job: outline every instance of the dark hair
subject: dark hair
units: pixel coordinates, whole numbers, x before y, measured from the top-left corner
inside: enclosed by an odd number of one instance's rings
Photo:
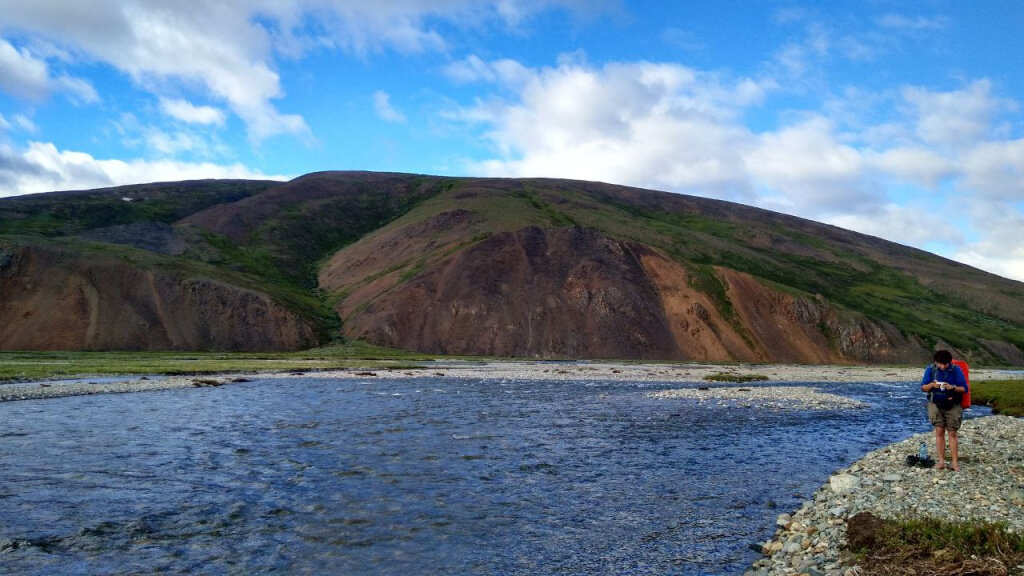
[[[953,357],[950,351],[946,350],[939,350],[934,353],[933,359],[936,363],[943,364],[948,364],[952,361]]]

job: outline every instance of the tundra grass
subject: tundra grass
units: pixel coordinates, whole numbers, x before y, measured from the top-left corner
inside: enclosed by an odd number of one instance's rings
[[[1024,561],[1024,535],[1009,532],[1005,525],[980,522],[950,522],[932,518],[900,520],[883,519],[868,513],[860,513],[848,521],[848,545],[866,575],[896,575],[915,574],[931,576],[959,574],[964,575],[991,576],[1021,573],[1020,567]]]
[[[22,352],[0,351],[0,382],[11,381],[97,376],[226,373],[266,371],[299,371],[341,369],[361,367],[382,369],[407,367],[433,358],[421,354],[373,346],[362,342],[350,342],[305,351],[280,353],[200,352]]]
[[[991,380],[989,381],[979,381],[971,383],[971,399],[973,404],[991,406],[994,413],[1020,417],[1024,416],[1024,380]]]

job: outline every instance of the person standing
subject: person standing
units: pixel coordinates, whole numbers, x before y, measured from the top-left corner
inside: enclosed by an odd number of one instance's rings
[[[946,433],[948,433],[951,456],[951,468],[955,471],[959,471],[958,456],[958,433],[962,420],[961,396],[968,392],[968,385],[962,370],[952,363],[952,354],[947,350],[938,350],[933,357],[934,363],[926,368],[922,379],[921,390],[928,393],[928,414],[930,423],[934,426],[938,461],[936,469],[944,469],[945,462]]]

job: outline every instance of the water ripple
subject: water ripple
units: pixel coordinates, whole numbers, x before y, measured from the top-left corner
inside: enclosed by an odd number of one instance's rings
[[[837,469],[873,449],[926,428],[923,403],[913,387],[823,384],[821,388],[869,403],[869,410],[784,412],[649,398],[650,384],[443,380],[267,380],[226,387],[0,404],[0,574],[104,573],[117,574],[318,574],[740,574],[756,556],[747,545],[770,537],[776,514],[796,507]]]

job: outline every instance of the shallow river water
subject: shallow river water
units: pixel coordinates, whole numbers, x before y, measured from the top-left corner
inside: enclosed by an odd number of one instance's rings
[[[913,384],[818,384],[818,388],[869,402],[867,410],[777,411],[648,398],[649,392],[681,385],[477,380],[379,380],[367,378],[264,380],[221,387],[2,403],[0,407],[0,574],[740,574],[759,556],[748,547],[772,536],[776,515],[797,508],[837,469],[886,444],[927,429],[923,400]]]

